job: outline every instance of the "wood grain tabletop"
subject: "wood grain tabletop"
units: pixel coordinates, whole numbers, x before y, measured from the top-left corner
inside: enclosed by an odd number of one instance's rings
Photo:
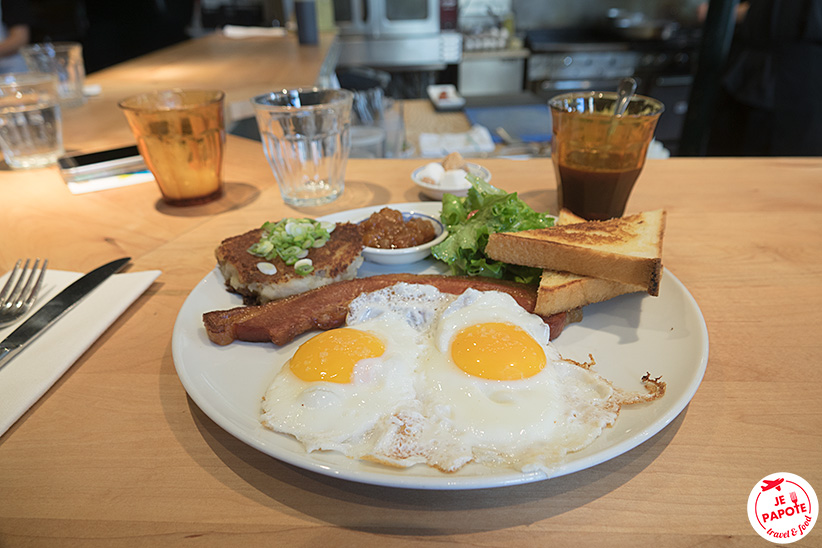
[[[130,271],[161,269],[159,279],[1,439],[0,447],[0,539],[4,546],[237,545],[255,541],[275,545],[323,546],[330,537],[339,545],[423,546],[443,544],[529,546],[548,544],[587,546],[767,546],[748,524],[746,497],[763,476],[782,471],[798,474],[815,486],[822,485],[819,338],[821,322],[822,162],[814,159],[679,159],[648,161],[628,205],[629,212],[663,207],[669,212],[663,263],[689,289],[704,315],[710,338],[710,356],[704,380],[689,406],[662,431],[634,449],[600,465],[567,476],[519,486],[473,491],[421,491],[370,486],[318,475],[280,462],[246,445],[216,425],[188,397],[175,371],[170,344],[174,321],[185,298],[214,265],[213,249],[221,239],[283,216],[318,215],[365,206],[422,200],[408,176],[420,160],[350,160],[343,197],[322,208],[298,211],[284,205],[258,143],[233,137],[228,143],[226,197],[209,205],[182,209],[166,208],[152,183],[83,195],[70,195],[55,170],[5,173],[0,184],[0,200],[11,205],[0,219],[0,270],[7,271],[18,256],[47,255],[56,269],[83,271],[126,253],[134,258]],[[555,206],[555,183],[550,160],[511,161],[484,159],[498,186],[517,193],[534,208],[550,212]],[[799,545],[822,546],[817,530]]]

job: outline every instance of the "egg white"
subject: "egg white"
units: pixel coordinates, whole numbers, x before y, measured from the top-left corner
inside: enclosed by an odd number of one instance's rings
[[[419,396],[423,404],[423,413],[434,423],[445,425],[459,445],[454,454],[472,453],[474,462],[490,465],[503,465],[520,469],[547,468],[559,461],[566,453],[582,449],[598,437],[604,428],[616,419],[618,407],[614,402],[614,390],[609,382],[592,372],[563,360],[549,340],[548,328],[539,317],[524,311],[508,294],[468,290],[443,312],[435,331],[436,349],[424,355],[419,371],[424,383]],[[546,357],[546,366],[538,373],[522,380],[500,381],[476,377],[460,369],[451,358],[450,345],[457,333],[468,326],[489,322],[504,322],[521,328],[538,342]]]
[[[521,308],[511,296],[500,292],[481,292],[470,289],[458,297],[443,293],[431,286],[404,283],[360,296],[350,304],[346,326],[371,332],[382,340],[386,350],[382,357],[361,360],[355,367],[351,383],[305,382],[294,375],[286,363],[266,393],[263,404],[263,422],[268,428],[295,436],[308,451],[337,450],[349,456],[401,467],[424,464],[449,473],[458,470],[471,461],[490,466],[504,466],[525,471],[536,469],[548,471],[568,453],[582,449],[594,441],[616,418],[620,407],[611,383],[595,373],[563,359],[549,340],[549,328],[540,318]],[[538,343],[546,358],[546,366],[534,376],[520,380],[502,381],[479,378],[460,369],[451,358],[451,342],[463,328],[489,322],[508,323],[523,330]]]
[[[392,313],[387,313],[378,318],[362,323],[356,328],[376,335],[383,343],[386,349],[382,356],[360,360],[355,366],[350,383],[338,383],[325,381],[307,382],[296,376],[291,370],[287,361],[266,391],[262,406],[262,423],[272,430],[292,435],[302,443],[308,452],[320,450],[336,450],[352,457],[360,457],[371,451],[374,426],[385,416],[415,399],[414,370],[420,349],[415,342],[416,332]]]

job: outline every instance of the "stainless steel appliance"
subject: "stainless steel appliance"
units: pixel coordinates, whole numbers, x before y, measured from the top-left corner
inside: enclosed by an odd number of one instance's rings
[[[678,151],[679,143],[688,108],[689,99],[696,69],[698,37],[693,39],[688,33],[678,35],[678,39],[634,44],[634,50],[641,54],[635,74],[641,84],[638,88],[638,93],[658,99],[665,105],[665,110],[658,123],[654,137],[663,143],[675,156]]]
[[[656,98],[665,104],[666,109],[660,119],[655,136],[675,155],[685,117],[695,64],[695,54],[699,37],[686,29],[664,39],[644,40],[622,40],[611,33],[580,29],[529,30],[526,34],[526,44],[531,51],[526,71],[526,88],[544,100],[565,92],[597,90],[615,90],[621,78],[632,76],[638,81],[638,93]]]
[[[546,100],[560,93],[601,89],[615,90],[618,83],[623,77],[634,76],[640,60],[640,54],[630,50],[628,43],[610,40],[593,33],[582,30],[537,30],[527,32],[526,44],[531,51],[526,72],[526,83],[529,90]]]
[[[441,0],[334,0],[335,20],[340,32],[341,53],[338,64],[342,66],[364,66],[407,70],[418,69],[436,70],[461,61],[462,39],[460,34],[454,31],[442,31],[441,26]]]
[[[440,29],[440,11],[439,0],[334,0],[335,20],[341,35],[368,36],[374,38],[386,35],[395,36],[414,34],[437,34]]]

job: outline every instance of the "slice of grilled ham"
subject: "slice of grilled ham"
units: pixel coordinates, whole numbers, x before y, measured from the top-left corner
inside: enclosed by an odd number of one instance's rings
[[[286,344],[302,333],[315,329],[325,330],[343,326],[351,301],[362,293],[374,291],[402,282],[434,285],[442,292],[459,295],[470,287],[482,291],[494,290],[507,292],[526,310],[533,312],[536,301],[536,287],[518,283],[479,277],[401,274],[386,274],[335,283],[283,299],[256,306],[248,306],[204,313],[203,320],[208,336],[215,344],[226,345],[236,340],[255,342],[272,342],[278,345]],[[576,309],[542,318],[549,324],[551,340],[559,335],[566,324],[581,319],[581,311]]]

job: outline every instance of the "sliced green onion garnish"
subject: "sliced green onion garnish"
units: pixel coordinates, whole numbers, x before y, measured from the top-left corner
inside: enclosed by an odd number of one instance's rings
[[[306,259],[309,249],[321,247],[329,240],[330,236],[336,225],[328,222],[320,222],[305,218],[287,218],[275,223],[265,222],[262,227],[263,232],[260,241],[250,247],[247,251],[256,256],[262,257],[270,261],[278,256],[288,265],[293,265],[298,274],[307,275],[313,271],[313,266],[310,259]]]
[[[294,267],[296,273],[303,276],[313,272],[314,269],[312,260],[305,258],[306,259],[301,259],[295,262]]]

